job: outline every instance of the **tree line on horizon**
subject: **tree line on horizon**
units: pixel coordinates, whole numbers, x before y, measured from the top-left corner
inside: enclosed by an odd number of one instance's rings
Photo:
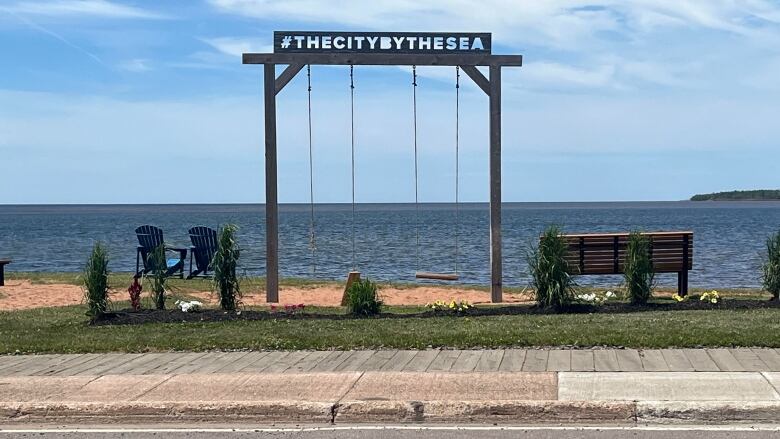
[[[780,190],[765,190],[749,190],[741,191],[737,190],[733,191],[720,192],[705,194],[697,194],[690,198],[691,201],[712,201],[735,200],[780,200]]]

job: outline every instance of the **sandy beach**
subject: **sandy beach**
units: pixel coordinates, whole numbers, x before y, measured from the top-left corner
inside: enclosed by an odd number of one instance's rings
[[[0,289],[0,310],[15,310],[46,307],[77,305],[83,303],[83,292],[80,286],[61,283],[35,283],[25,279],[15,279],[6,282],[5,286]],[[490,304],[490,292],[464,288],[426,286],[401,288],[389,287],[380,290],[382,300],[388,305],[422,305],[439,300],[465,300],[473,304]],[[285,287],[280,288],[280,304],[303,304],[311,306],[339,306],[344,288],[337,285],[321,285],[323,286]],[[249,287],[244,292],[242,301],[245,306],[267,306],[264,290]],[[187,296],[195,297],[207,304],[217,305],[217,299],[210,291],[186,292]],[[504,292],[504,303],[520,303],[527,302],[532,298],[528,295],[508,293]],[[118,301],[128,300],[127,292],[123,291],[113,291],[111,300]],[[148,291],[144,290],[143,297],[148,297]]]

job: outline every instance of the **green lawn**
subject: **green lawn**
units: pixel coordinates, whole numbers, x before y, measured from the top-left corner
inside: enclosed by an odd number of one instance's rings
[[[643,312],[623,314],[585,314],[410,318],[406,319],[311,320],[289,319],[203,323],[149,324],[130,326],[87,326],[84,306],[66,307],[7,312],[0,312],[0,353],[24,353],[137,352],[146,351],[234,349],[330,349],[451,347],[456,348],[526,346],[604,346],[647,347],[754,346],[780,347],[780,309]],[[390,308],[394,312],[420,311],[414,308]],[[326,310],[309,310],[323,312],[339,312],[333,308]]]
[[[130,326],[89,326],[85,314],[86,306],[64,307],[0,312],[0,353],[131,352],[180,350],[245,349],[328,349],[449,347],[458,348],[523,346],[602,346],[647,347],[754,346],[780,347],[780,309],[662,311],[608,314],[509,315],[468,317],[436,317],[395,319],[317,320],[291,319],[197,323],[152,323]],[[9,273],[9,279],[30,279],[36,283],[79,283],[79,275],[70,273]],[[188,291],[210,290],[209,280],[173,280],[169,283],[175,295],[186,298]],[[766,293],[756,290],[725,290],[720,290],[722,297],[769,298]],[[329,283],[302,279],[282,279],[282,286],[314,286]],[[111,283],[121,290],[130,282],[128,272],[111,275]],[[263,290],[263,278],[247,278],[243,290]],[[384,312],[405,313],[422,311],[420,307],[389,307]],[[342,313],[342,308],[307,308],[307,312]],[[115,309],[127,308],[127,303],[115,303]],[[603,287],[582,289],[604,291]]]

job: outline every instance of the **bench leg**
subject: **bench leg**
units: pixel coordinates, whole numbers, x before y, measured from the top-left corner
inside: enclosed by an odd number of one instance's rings
[[[0,264],[0,286],[4,286],[4,264]]]
[[[688,292],[688,271],[678,272],[678,295],[683,297],[687,296]]]

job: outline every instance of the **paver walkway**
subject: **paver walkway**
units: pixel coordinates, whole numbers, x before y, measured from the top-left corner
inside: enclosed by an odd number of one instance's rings
[[[228,373],[272,373],[400,371],[411,372],[627,372],[780,372],[780,350],[763,348],[755,349],[662,349],[658,350],[602,349],[575,350],[557,349],[452,350],[302,351],[174,353],[11,355],[0,356],[0,376],[68,376],[141,375]]]

